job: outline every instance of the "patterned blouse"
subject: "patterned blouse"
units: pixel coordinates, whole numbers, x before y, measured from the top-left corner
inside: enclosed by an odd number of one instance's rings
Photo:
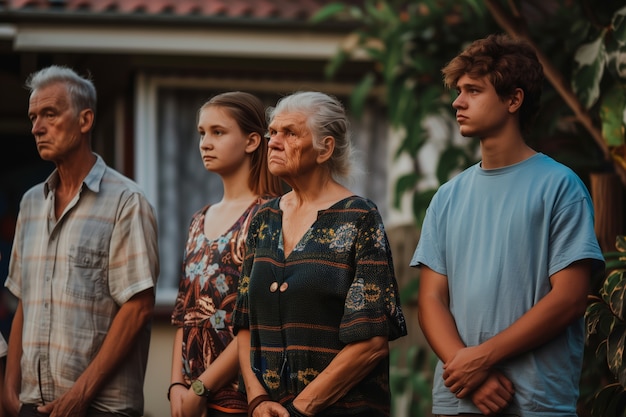
[[[213,240],[206,237],[204,233],[204,224],[209,204],[193,215],[184,253],[182,274],[179,285],[179,289],[171,320],[172,324],[183,328],[182,357],[184,380],[189,383],[198,378],[233,339],[231,316],[235,304],[246,235],[248,225],[255,211],[264,200],[259,199],[245,210],[239,219],[221,236]],[[244,412],[248,409],[245,395],[238,390],[238,380],[236,379],[216,393],[209,403],[208,407],[233,412]]]
[[[317,219],[288,257],[284,256],[282,230],[282,212],[279,207],[280,197],[272,200],[260,208],[251,223],[233,323],[236,331],[243,328],[251,330],[251,361],[254,372],[273,400],[286,404],[291,402],[331,361],[347,344],[382,335],[392,340],[407,334],[405,321],[401,310],[390,250],[380,215],[374,203],[357,195],[338,202],[328,209],[319,211]],[[390,412],[389,363],[385,357],[372,371],[341,399],[322,412],[319,416],[348,415],[388,416]]]

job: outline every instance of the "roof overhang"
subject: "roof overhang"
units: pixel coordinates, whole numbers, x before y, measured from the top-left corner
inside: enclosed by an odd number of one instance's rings
[[[98,26],[81,26],[61,27],[57,25],[35,24],[0,24],[0,37],[13,40],[14,51],[108,53],[186,55],[211,55],[247,57],[313,59],[329,59],[335,54],[347,35],[338,33],[323,33],[311,31],[277,31],[248,29],[202,28],[142,28]]]

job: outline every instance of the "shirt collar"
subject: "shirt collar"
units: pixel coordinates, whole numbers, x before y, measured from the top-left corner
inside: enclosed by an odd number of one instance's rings
[[[96,161],[82,183],[93,192],[99,192],[101,182],[106,169],[106,165],[103,159],[99,155],[94,153],[96,157]],[[59,180],[58,170],[56,168],[46,180],[44,186],[44,195],[47,197],[51,191],[52,191],[57,187]]]

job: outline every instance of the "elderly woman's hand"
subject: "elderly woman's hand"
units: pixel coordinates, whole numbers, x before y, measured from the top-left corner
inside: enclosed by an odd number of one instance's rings
[[[249,417],[290,417],[290,412],[284,407],[280,403],[268,400],[260,403],[255,407],[251,410],[249,410]]]

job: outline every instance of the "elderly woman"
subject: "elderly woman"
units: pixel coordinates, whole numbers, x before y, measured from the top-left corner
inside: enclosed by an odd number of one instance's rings
[[[292,191],[261,206],[250,226],[233,322],[238,336],[239,359],[249,405],[248,414],[253,417],[326,416],[390,416],[388,342],[406,334],[406,326],[400,305],[390,250],[380,215],[374,203],[353,193],[338,182],[350,175],[351,146],[348,136],[348,121],[342,104],[334,98],[320,92],[299,92],[281,99],[275,108],[269,110],[269,139],[268,162],[270,172],[284,180]]]

